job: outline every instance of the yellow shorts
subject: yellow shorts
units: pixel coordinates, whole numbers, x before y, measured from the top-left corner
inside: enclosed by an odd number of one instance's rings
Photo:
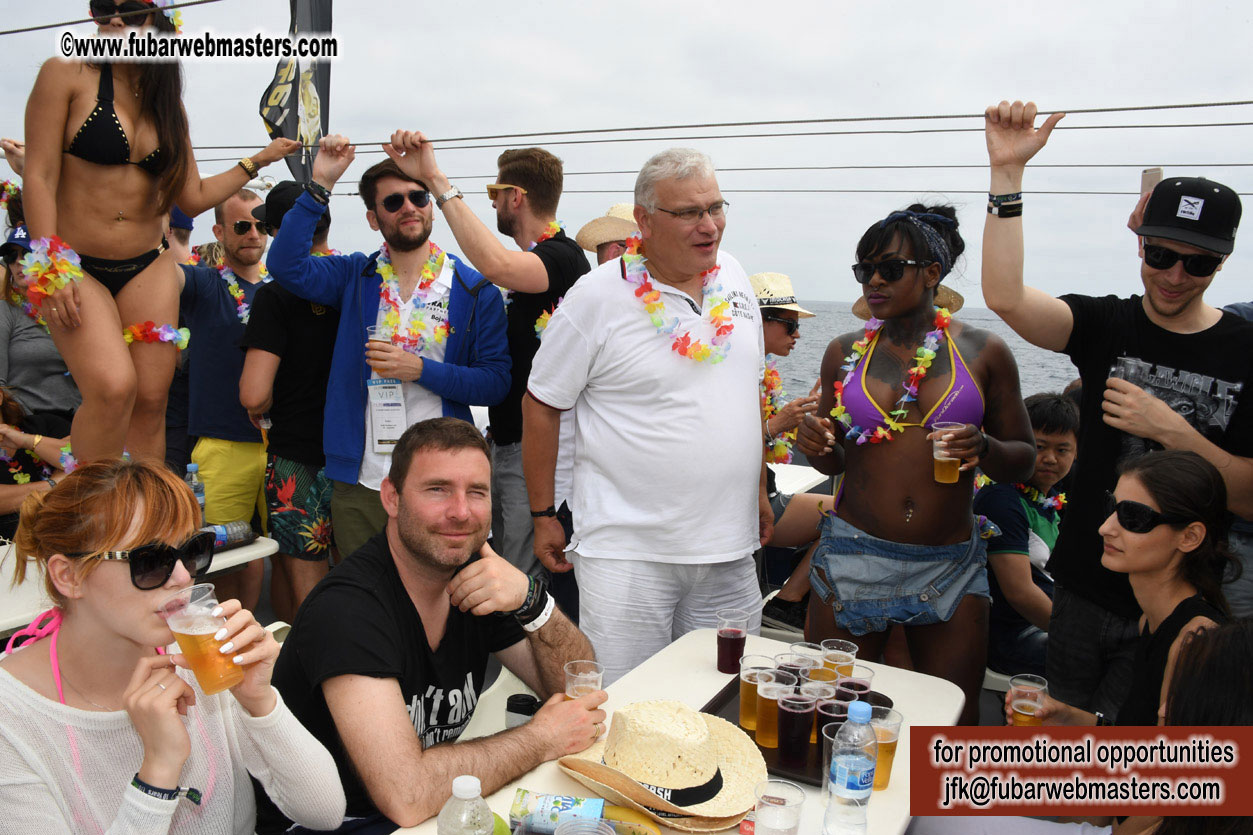
[[[203,437],[198,440],[191,454],[191,462],[198,464],[200,477],[205,482],[205,524],[225,524],[232,521],[251,521],[255,509],[259,511],[263,526],[267,521],[264,485],[267,459],[265,446],[261,443],[239,442]]]

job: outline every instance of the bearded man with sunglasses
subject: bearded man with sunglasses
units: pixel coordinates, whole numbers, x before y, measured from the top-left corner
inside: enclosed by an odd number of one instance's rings
[[[323,438],[326,475],[334,482],[331,504],[334,539],[342,558],[347,558],[387,524],[379,490],[391,463],[391,452],[404,428],[431,417],[455,417],[473,423],[469,405],[494,405],[506,397],[510,382],[510,362],[505,336],[505,314],[501,296],[482,275],[432,242],[434,198],[428,186],[388,158],[363,172],[358,188],[370,227],[382,234],[383,244],[377,252],[311,257],[310,250],[314,229],[337,182],[355,158],[355,150],[343,135],[323,137],[312,173],[313,180],[293,204],[274,239],[268,263],[278,283],[308,301],[339,308],[340,314],[327,391]]]
[[[1129,224],[1139,237],[1143,294],[1128,298],[1069,295],[1058,298],[1023,284],[1022,177],[1027,162],[1043,147],[1062,114],[1054,113],[1036,130],[1034,103],[1002,102],[986,111],[986,136],[991,166],[991,186],[984,240],[982,285],[986,303],[1022,337],[1037,346],[1069,355],[1083,381],[1077,474],[1047,570],[1056,578],[1046,669],[1052,695],[1089,711],[1113,712],[1131,687],[1131,670],[1140,612],[1126,577],[1101,566],[1102,544],[1098,529],[1107,517],[1101,497],[1114,486],[1118,459],[1157,448],[1195,451],[1219,468],[1227,485],[1231,512],[1253,518],[1253,393],[1253,325],[1204,303],[1204,294],[1232,250],[1242,208],[1237,194],[1226,186],[1200,178],[1168,177],[1142,198]]]
[[[251,521],[256,513],[264,522],[266,515],[264,484],[267,452],[259,429],[252,423],[237,394],[245,357],[240,348],[252,301],[268,278],[261,264],[267,241],[265,225],[252,217],[251,208],[262,200],[255,192],[244,188],[214,208],[213,233],[224,249],[221,265],[181,265],[180,320],[196,338],[190,340],[187,364],[189,371],[188,434],[197,440],[190,456],[205,484],[205,524],[225,524],[236,520]],[[264,573],[264,563],[254,560],[241,570],[221,578],[218,590],[227,597],[237,597],[250,611],[258,604]]]

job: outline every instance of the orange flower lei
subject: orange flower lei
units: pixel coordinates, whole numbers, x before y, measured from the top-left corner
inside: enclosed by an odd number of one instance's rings
[[[627,252],[623,257],[627,282],[636,285],[635,296],[641,300],[658,333],[671,336],[671,349],[689,359],[717,364],[725,358],[729,350],[729,340],[734,328],[730,315],[730,306],[723,296],[722,285],[716,280],[721,266],[716,266],[702,273],[702,309],[707,310],[703,317],[713,330],[708,343],[701,342],[699,338],[694,339],[689,332],[677,334],[678,318],[667,324],[665,318],[665,305],[658,290],[653,285],[645,264],[646,258],[640,252],[642,242],[638,236],[627,240]]]

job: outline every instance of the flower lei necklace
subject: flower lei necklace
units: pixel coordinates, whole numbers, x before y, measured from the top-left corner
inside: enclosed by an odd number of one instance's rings
[[[1044,493],[1033,486],[1023,483],[1013,483],[1012,486],[1016,489],[1030,502],[1045,510],[1060,512],[1068,502],[1065,493],[1059,493],[1051,496]],[[976,491],[988,485],[997,483],[981,473],[976,476]]]
[[[763,418],[767,421],[781,410],[786,403],[786,394],[783,388],[776,360],[766,360],[765,371],[760,389],[761,403]],[[784,433],[776,435],[767,455],[767,463],[791,463],[793,456],[792,448],[799,430],[795,428]]]
[[[542,341],[543,335],[556,309],[564,299],[564,296],[559,298],[552,308],[542,312],[535,322],[534,328],[536,333],[537,339]]]
[[[234,273],[227,265],[223,264],[218,267],[221,276],[227,283],[228,291],[235,301],[237,306],[237,315],[241,323],[247,324],[250,317],[250,306],[245,300],[245,294]],[[272,280],[269,276],[266,267],[261,265],[261,283],[268,283]]]
[[[18,451],[26,454],[40,470],[40,480],[46,480],[51,476],[52,470],[33,450],[17,450],[13,456],[8,455],[0,448],[0,462],[6,463],[15,484],[22,485],[30,483],[31,475],[24,471],[23,465],[16,460]]]
[[[902,423],[908,412],[908,404],[917,400],[919,386],[935,358],[941,341],[946,337],[948,327],[951,322],[951,315],[947,309],[935,307],[934,329],[926,334],[915,355],[915,364],[907,373],[907,380],[903,384],[903,393],[896,403],[896,408],[890,412],[883,425],[876,427],[873,432],[854,425],[842,402],[843,389],[848,385],[859,363],[869,350],[884,322],[872,317],[866,323],[863,337],[855,342],[841,370],[846,371],[844,380],[834,382],[835,405],[830,414],[844,426],[846,438],[855,440],[857,444],[889,442],[893,439],[892,431],[901,432],[905,429]]]
[[[526,247],[527,251],[532,251],[540,244],[554,237],[556,234],[564,229],[564,225],[560,221],[553,220],[548,223],[544,231],[537,240],[532,242]],[[502,292],[504,304],[507,308],[511,302],[514,291],[506,288]],[[538,318],[536,323],[537,335],[542,329]],[[544,326],[548,323],[545,319]]]
[[[9,293],[9,300],[15,306],[20,308],[24,314],[44,329],[45,332],[50,333],[49,327],[38,308],[11,286]]]
[[[421,353],[429,342],[435,344],[441,344],[451,330],[446,321],[430,329],[426,320],[427,294],[443,267],[446,255],[437,245],[430,241],[428,258],[421,268],[420,277],[414,292],[414,305],[404,332],[401,331],[400,311],[402,306],[399,281],[391,262],[389,249],[386,243],[381,246],[376,269],[383,281],[380,290],[380,310],[385,309],[383,323],[393,335],[392,342],[413,353]]]
[[[718,265],[701,273],[702,285],[702,309],[708,311],[701,318],[708,322],[713,331],[707,344],[692,338],[690,332],[677,334],[678,322],[677,317],[667,326],[665,319],[665,306],[660,293],[653,285],[645,264],[646,258],[640,254],[641,240],[638,236],[627,240],[627,252],[623,257],[627,282],[636,285],[635,296],[640,299],[658,333],[671,336],[671,349],[688,359],[716,364],[724,360],[729,350],[729,342],[734,326],[729,313],[730,307],[724,297],[721,283],[716,280],[720,269]]]

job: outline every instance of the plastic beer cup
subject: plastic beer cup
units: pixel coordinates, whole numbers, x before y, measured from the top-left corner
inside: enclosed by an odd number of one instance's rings
[[[243,680],[244,670],[234,663],[231,654],[223,654],[220,649],[224,642],[214,638],[215,634],[226,625],[226,618],[211,614],[219,605],[213,584],[205,583],[191,586],[169,596],[162,601],[159,611],[174,635],[179,647],[202,690],[208,696],[233,687]]]
[[[777,748],[779,743],[778,734],[778,702],[780,698],[793,695],[798,677],[782,671],[775,671],[770,682],[758,681],[757,693],[756,742],[762,748]]]
[[[602,689],[603,673],[603,666],[597,662],[588,660],[577,660],[568,662],[564,665],[565,677],[565,700],[572,700]]]
[[[885,790],[889,784],[891,770],[898,743],[903,716],[898,710],[882,707],[873,707],[871,722],[878,744],[873,791]]]
[[[938,483],[949,484],[959,481],[961,461],[949,456],[942,437],[932,440],[934,471],[934,480]],[[942,433],[956,431],[964,428],[964,424],[953,422],[936,422],[932,426],[933,431]]]
[[[1023,674],[1010,677],[1010,699],[1012,711],[1012,726],[1041,726],[1043,721],[1036,716],[1048,692],[1047,681],[1041,676]]]
[[[818,704],[833,700],[836,690],[834,682],[818,681],[807,681],[803,680],[798,691],[800,695],[814,698]],[[816,744],[818,740],[818,729],[820,722],[816,712],[814,722],[811,729],[810,744]],[[821,671],[832,672],[823,668],[815,668],[811,673]]]
[[[774,667],[773,657],[757,655],[747,655],[742,657],[740,664],[740,677],[739,694],[740,698],[739,719],[740,727],[747,731],[755,731],[757,710],[757,689],[760,681],[773,681]]]

